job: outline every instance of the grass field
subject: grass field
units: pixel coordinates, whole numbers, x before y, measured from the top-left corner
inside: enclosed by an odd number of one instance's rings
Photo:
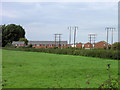
[[[3,83],[5,88],[48,88],[60,88],[58,87],[67,88],[97,88],[102,83],[106,80],[108,79],[108,77],[107,64],[111,64],[111,74],[112,78],[117,78],[118,76],[118,61],[116,60],[105,59],[86,57],[79,56],[65,55],[61,55],[44,53],[36,52],[31,52],[17,51],[3,50],[2,60],[3,68],[2,75]],[[85,77],[88,75],[90,76],[89,80],[90,84],[87,84],[86,82],[87,78]]]

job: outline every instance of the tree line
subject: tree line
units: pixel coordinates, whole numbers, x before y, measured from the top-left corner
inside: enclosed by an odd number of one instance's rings
[[[4,47],[8,45],[8,46],[11,45],[12,42],[15,41],[25,41],[25,42],[27,46],[28,41],[25,37],[25,31],[23,27],[19,25],[13,24],[4,25],[6,24],[2,25],[0,25],[0,46]],[[113,50],[120,50],[120,42],[117,42],[113,44],[112,47]]]
[[[6,24],[2,25],[0,25],[0,37],[3,37],[1,38],[0,39],[1,42],[2,40],[2,47],[4,47],[9,44],[10,44],[14,41],[25,41],[27,45],[28,40],[27,42],[27,39],[25,37],[25,31],[22,26],[13,24],[4,25]]]

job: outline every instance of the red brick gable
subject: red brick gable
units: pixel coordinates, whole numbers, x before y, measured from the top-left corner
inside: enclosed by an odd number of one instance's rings
[[[82,43],[77,43],[76,46],[78,48],[82,48]]]
[[[84,47],[89,49],[93,47],[93,45],[88,42],[89,43],[84,44]]]
[[[107,43],[105,41],[101,41],[101,42],[96,43],[94,48],[102,48],[107,47]]]

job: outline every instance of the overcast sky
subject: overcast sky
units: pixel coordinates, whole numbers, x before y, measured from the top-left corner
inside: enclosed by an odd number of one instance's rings
[[[116,29],[116,31],[114,33],[114,42],[118,41],[118,35],[117,31],[118,23],[118,3],[116,2],[3,2],[2,5],[2,15],[0,12],[0,16],[2,16],[2,24],[15,24],[22,25],[26,32],[26,38],[29,40],[33,40],[37,41],[37,40],[41,41],[45,41],[54,40],[54,35],[55,33],[59,33],[62,34],[62,40],[66,40],[69,41],[69,30],[66,28],[69,26],[78,26],[77,35],[77,42],[81,42],[85,43],[88,42],[88,35],[89,33],[93,33],[97,34],[96,41],[106,41],[106,34],[105,27],[115,27]],[[111,31],[109,34],[109,41],[111,44]],[[72,43],[73,41],[73,31],[72,33]]]

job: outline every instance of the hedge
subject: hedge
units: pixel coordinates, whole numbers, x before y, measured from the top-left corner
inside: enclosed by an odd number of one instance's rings
[[[4,48],[2,49],[12,50],[25,51],[40,52],[50,53],[57,54],[72,55],[77,55],[81,56],[94,57],[104,58],[107,59],[105,58],[110,59],[115,59],[118,60],[116,59],[120,60],[120,51],[118,50],[107,50],[97,49],[93,50],[95,49],[91,50],[81,49],[77,49],[63,48],[64,49],[56,48],[57,49],[49,48],[38,48],[40,49],[34,48],[10,48],[6,47],[8,48]]]

